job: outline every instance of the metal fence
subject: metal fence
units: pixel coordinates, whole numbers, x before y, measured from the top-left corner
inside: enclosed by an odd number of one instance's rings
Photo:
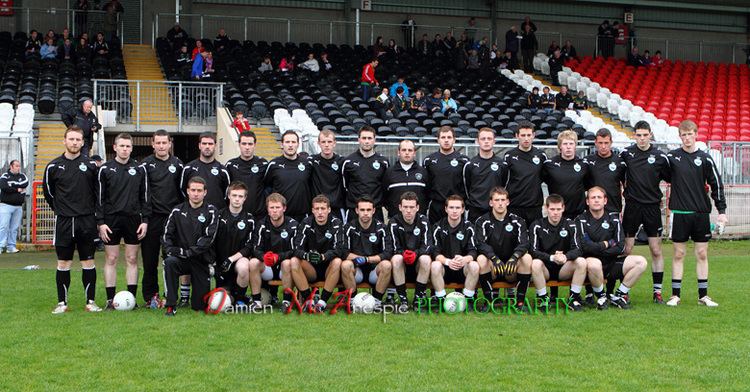
[[[709,142],[708,144],[711,148],[711,155],[715,162],[725,184],[750,184],[750,143],[736,142],[720,142]]]
[[[405,46],[411,38],[411,31],[404,33],[400,24],[303,19],[254,17],[189,14],[158,13],[154,16],[152,44],[157,37],[164,36],[177,23],[193,37],[210,38],[216,36],[219,29],[223,28],[229,37],[240,40],[320,43],[353,44],[372,45],[378,36],[382,36],[387,44],[389,39],[393,39],[400,45]],[[424,33],[432,40],[435,34],[444,35],[448,32],[457,35],[464,31],[464,27],[419,25],[414,32],[414,42],[418,41]],[[476,36],[478,40],[485,35],[489,36],[489,28],[477,28]]]
[[[134,80],[110,80],[94,79],[94,103],[106,111],[111,111],[115,112],[116,123],[135,125],[136,131],[142,130],[144,125],[168,125],[177,126],[177,131],[182,133],[184,125],[216,125],[216,111],[223,101],[223,83],[200,82],[160,81]]]
[[[98,10],[91,10],[83,12],[79,10],[54,8],[47,9],[22,7],[12,7],[14,15],[0,17],[0,31],[8,31],[13,32],[22,31],[28,34],[32,29],[38,30],[40,37],[46,34],[47,30],[51,29],[60,34],[64,28],[69,28],[72,37],[77,37],[84,31],[88,33],[92,42],[96,32],[104,32],[106,12]],[[116,32],[120,41],[123,42],[124,24],[118,13],[117,27]]]

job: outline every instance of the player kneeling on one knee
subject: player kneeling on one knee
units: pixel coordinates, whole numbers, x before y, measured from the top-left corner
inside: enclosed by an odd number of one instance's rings
[[[628,296],[629,291],[636,283],[647,267],[647,263],[644,257],[635,255],[623,256],[624,240],[622,227],[618,213],[607,213],[604,208],[607,201],[606,194],[603,188],[596,186],[588,189],[586,201],[589,209],[575,219],[575,223],[577,227],[578,241],[587,263],[587,274],[597,298],[597,307],[604,310],[609,304],[624,309],[630,308],[630,302]],[[619,279],[621,283],[618,289],[608,299],[604,289],[604,279],[613,282]]]
[[[334,289],[340,280],[343,227],[341,220],[331,214],[330,200],[324,195],[319,195],[312,199],[312,215],[305,218],[298,227],[294,240],[294,254],[291,271],[294,284],[305,302],[304,307],[314,305],[316,311],[323,311],[326,307]],[[321,280],[325,280],[323,289],[317,303],[307,302],[310,296],[309,283]]]
[[[283,289],[292,288],[293,280],[292,270],[299,267],[299,262],[292,263],[293,249],[293,240],[298,224],[294,219],[285,216],[286,200],[281,194],[271,193],[266,199],[267,216],[256,223],[256,231],[254,235],[254,256],[258,259],[263,261],[264,268],[260,279],[267,281],[281,278]],[[287,312],[291,305],[291,295],[285,290],[281,307],[282,312]]]
[[[547,211],[547,217],[534,221],[529,229],[530,245],[530,252],[533,258],[532,265],[532,279],[536,290],[538,303],[544,306],[549,306],[549,296],[547,295],[546,284],[547,280],[572,280],[570,288],[571,293],[568,304],[569,308],[574,311],[583,310],[583,301],[581,297],[581,289],[586,277],[586,261],[582,256],[577,240],[577,232],[575,222],[563,216],[566,207],[563,198],[557,194],[552,194],[547,197],[545,204]]]
[[[393,270],[393,280],[402,306],[409,305],[406,293],[406,282],[412,283],[416,281],[417,285],[414,301],[415,307],[420,296],[424,298],[424,288],[429,281],[432,249],[432,242],[429,234],[430,229],[427,217],[419,213],[418,196],[413,192],[402,193],[399,203],[399,213],[394,216],[389,223],[388,230],[394,249],[394,254],[391,259]]]
[[[480,217],[476,224],[479,254],[478,259],[480,270],[479,282],[482,287],[485,297],[490,301],[494,300],[492,292],[492,281],[501,279],[507,282],[518,282],[516,296],[516,303],[517,307],[523,307],[525,296],[531,276],[532,257],[528,254],[529,245],[527,229],[524,220],[507,210],[509,204],[508,193],[503,187],[496,187],[490,193],[490,212]]]
[[[348,253],[341,267],[341,278],[345,288],[352,291],[352,297],[356,289],[356,285],[367,279],[370,285],[374,285],[373,296],[380,302],[391,280],[392,266],[390,259],[392,257],[393,247],[390,236],[386,234],[386,228],[381,222],[374,218],[375,209],[373,200],[368,197],[361,197],[357,202],[356,213],[358,218],[353,220],[345,226],[343,238],[344,246]]]
[[[446,198],[445,209],[447,216],[432,226],[431,232],[434,260],[431,265],[431,280],[435,296],[439,299],[445,297],[445,283],[460,283],[464,285],[463,293],[467,300],[467,305],[470,310],[473,306],[480,268],[477,260],[477,251],[474,226],[464,218],[464,201],[459,195],[453,195]],[[420,286],[418,281],[415,297],[415,309],[426,306],[426,302],[418,303],[418,298],[424,298],[424,286]]]

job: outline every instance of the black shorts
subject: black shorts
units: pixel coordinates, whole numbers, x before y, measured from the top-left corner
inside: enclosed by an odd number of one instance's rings
[[[230,270],[222,273],[218,273],[215,277],[216,281],[216,287],[223,287],[229,291],[232,292],[236,285],[237,273],[235,269],[235,265],[234,264]]]
[[[642,204],[628,199],[625,204],[623,216],[623,227],[626,238],[631,238],[635,237],[641,224],[645,232],[648,237],[661,237],[663,228],[661,214],[661,210],[659,204]]]
[[[508,207],[508,211],[518,216],[523,219],[528,227],[536,220],[543,218],[542,207],[540,206],[538,207]]]
[[[606,260],[602,260],[603,266],[603,275],[606,280],[611,281],[621,280],[624,276],[623,270],[624,264],[624,259],[618,258],[619,259]]]
[[[105,243],[105,245],[119,245],[122,239],[127,245],[138,245],[140,242],[137,235],[137,231],[138,227],[142,222],[140,215],[105,215],[104,222],[110,229],[109,237],[110,241]]]
[[[458,270],[454,270],[449,267],[444,265],[444,273],[443,277],[445,284],[450,283],[465,284],[466,277],[464,273],[464,269],[462,268]]]
[[[673,212],[671,215],[670,232],[670,237],[673,242],[680,243],[687,242],[690,238],[695,242],[708,242],[712,237],[710,226],[710,215],[706,213],[677,214]]]
[[[560,265],[551,261],[547,260],[548,261],[543,261],[544,265],[547,269],[549,272],[549,279],[547,280],[552,280],[556,281],[559,280],[559,274],[564,264]]]
[[[326,277],[326,273],[328,268],[330,264],[329,262],[321,262],[317,264],[311,264],[314,268],[316,273],[316,277],[315,281],[324,281]]]
[[[93,260],[96,248],[94,241],[97,237],[97,227],[94,215],[88,215],[84,216],[73,217],[55,216],[55,224],[53,244],[55,248],[58,260],[72,260],[75,250],[78,250],[79,260]]]
[[[417,256],[417,260],[412,264],[408,265],[404,263],[405,271],[405,282],[408,283],[416,283],[417,273],[417,268],[419,263],[418,258],[420,256]]]

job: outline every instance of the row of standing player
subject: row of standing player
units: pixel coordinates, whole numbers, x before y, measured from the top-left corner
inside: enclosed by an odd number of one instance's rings
[[[267,187],[294,202],[293,217],[303,218],[312,193],[326,194],[335,210],[341,209],[343,218],[347,217],[359,196],[372,194],[378,215],[385,190],[391,215],[396,211],[393,203],[403,191],[416,191],[422,206],[427,205],[433,222],[441,216],[445,198],[452,194],[466,194],[470,219],[475,218],[488,210],[490,188],[504,184],[510,192],[510,210],[528,222],[541,217],[541,180],[546,181],[551,191],[565,196],[569,217],[579,213],[584,184],[603,186],[609,197],[608,210],[620,202],[620,186],[625,183],[626,210],[625,214],[626,254],[632,246],[635,230],[643,223],[653,251],[661,223],[658,204],[661,198],[658,184],[660,179],[669,179],[667,158],[650,144],[650,131],[646,122],[636,125],[636,144],[616,157],[609,148],[612,139],[604,131],[597,135],[597,153],[582,161],[575,157],[575,140],[563,133],[559,142],[560,156],[548,160],[542,152],[532,146],[533,128],[532,124],[521,124],[517,133],[520,145],[501,160],[493,154],[494,134],[491,129],[482,129],[478,138],[480,154],[471,160],[455,152],[453,132],[449,127],[442,128],[438,136],[441,149],[424,160],[424,168],[413,162],[414,148],[411,142],[403,142],[399,147],[399,163],[390,168],[387,159],[374,152],[375,134],[371,128],[362,128],[359,139],[360,149],[345,159],[334,154],[335,140],[334,134],[322,132],[319,141],[323,153],[307,158],[297,155],[298,139],[293,133],[282,136],[282,156],[268,162],[254,155],[255,137],[251,132],[240,136],[241,156],[230,161],[224,167],[213,159],[215,137],[203,134],[200,139],[201,157],[183,167],[178,158],[169,155],[171,144],[169,135],[162,131],[154,135],[154,154],[137,167],[128,155],[133,146],[115,147],[118,156],[100,169],[96,215],[100,234],[116,251],[119,237],[126,237],[126,243],[135,247],[126,247],[129,290],[137,287],[136,241],[144,238],[144,298],[158,299],[157,270],[160,232],[171,205],[178,202],[189,178],[201,175],[207,180],[209,202],[217,206],[223,205],[226,185],[233,179],[245,182],[250,192],[245,206],[260,216],[264,215],[263,195]],[[692,160],[707,163],[693,182],[710,182],[721,220],[725,221],[723,190],[710,158],[705,154]],[[142,189],[138,196],[123,197],[124,192],[107,192],[100,173],[115,173],[117,168],[106,166],[128,165],[128,176],[120,175],[133,182],[142,170],[144,181],[126,187],[114,180],[112,189]],[[63,249],[58,252],[58,298],[67,303],[66,271],[72,258],[72,249]],[[686,198],[687,208],[679,208],[689,219],[694,211],[702,215],[711,207],[704,192],[702,197]],[[64,208],[56,212],[63,229],[71,225],[68,218],[91,217],[90,208],[84,208],[79,215]],[[655,299],[660,301],[661,281],[657,282],[660,255],[654,251],[654,277]],[[53,161],[45,172],[45,184],[56,181],[55,175],[47,181],[47,174],[64,171],[55,169],[62,163]],[[84,287],[89,287],[94,263],[84,256],[84,275],[90,275]],[[107,257],[105,280],[109,277],[107,265],[113,274],[116,255]],[[52,187],[46,185],[45,195],[55,209]],[[636,206],[633,216],[629,219],[628,205]],[[92,303],[93,294],[87,288],[87,302]],[[113,224],[119,233],[109,239]],[[134,200],[141,201],[143,208],[130,208],[137,204]],[[113,195],[114,201],[107,200],[106,194]],[[343,191],[346,195],[345,204],[341,202]],[[701,205],[690,209],[696,200]],[[663,157],[667,165],[657,163]],[[706,286],[705,278],[699,285]]]

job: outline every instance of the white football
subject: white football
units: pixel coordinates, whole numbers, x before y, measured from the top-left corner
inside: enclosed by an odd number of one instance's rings
[[[450,293],[444,298],[443,303],[443,308],[446,313],[460,313],[466,311],[466,298],[462,293],[454,291]]]
[[[131,292],[127,291],[120,291],[114,296],[112,304],[115,309],[121,311],[129,311],[135,308],[136,302],[135,298]]]
[[[376,300],[371,294],[364,292],[359,292],[352,300],[352,309],[354,313],[372,313],[373,310],[376,304]]]
[[[227,291],[223,288],[218,288],[212,291],[209,297],[206,312],[209,313],[216,314],[224,312],[230,307],[232,306],[232,302],[231,297]]]

